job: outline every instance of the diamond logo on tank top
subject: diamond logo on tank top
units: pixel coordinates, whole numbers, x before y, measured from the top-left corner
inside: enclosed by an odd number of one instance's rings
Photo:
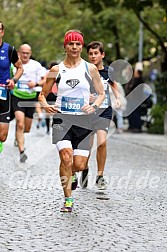
[[[69,79],[71,80],[67,80],[66,83],[68,85],[73,88],[81,82],[77,79]]]

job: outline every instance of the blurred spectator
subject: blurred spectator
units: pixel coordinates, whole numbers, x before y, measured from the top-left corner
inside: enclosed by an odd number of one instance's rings
[[[57,96],[57,88],[56,81],[53,85],[51,90],[49,94],[46,98],[47,102],[51,105],[53,105],[55,103]],[[50,119],[50,115],[48,115],[50,114],[46,115],[45,120],[46,122],[47,132],[45,133],[50,134],[50,125],[51,127]],[[54,65],[58,65],[58,63],[57,62],[53,60],[53,61],[50,62],[48,67],[49,71]]]
[[[113,119],[116,124],[117,129],[117,133],[123,133],[124,124],[123,117],[123,111],[126,109],[127,101],[125,97],[125,93],[124,88],[123,88],[121,83],[117,82],[117,84],[120,100],[121,104],[120,108],[115,108],[114,103],[115,105],[115,97],[111,88],[109,88],[110,95],[112,103],[112,107],[114,112],[113,115]]]
[[[126,95],[127,95],[131,92],[138,86],[144,82],[142,75],[143,71],[142,63],[141,62],[137,62],[139,63],[136,63],[133,76],[131,80],[125,86],[125,91]],[[128,131],[136,133],[140,133],[142,130],[141,110],[141,106],[139,106],[134,110],[133,110],[131,114],[128,117],[129,124]],[[131,101],[128,102],[128,106],[131,106],[132,103],[132,108],[136,98],[134,94],[133,97],[132,96]],[[141,89],[140,88],[141,94],[137,93],[139,97],[142,96],[143,90]]]

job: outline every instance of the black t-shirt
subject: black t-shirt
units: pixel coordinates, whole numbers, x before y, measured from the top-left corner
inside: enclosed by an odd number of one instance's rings
[[[110,79],[108,75],[108,67],[106,66],[105,65],[104,69],[100,70],[98,70],[101,77],[102,76],[104,80],[108,80],[106,81],[111,85],[113,85],[113,83]],[[92,86],[90,91],[92,92],[90,93],[96,93],[94,86]],[[109,89],[107,89],[107,93],[109,93]]]

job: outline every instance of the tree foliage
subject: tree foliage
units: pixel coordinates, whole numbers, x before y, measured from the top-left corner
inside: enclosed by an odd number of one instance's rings
[[[134,1],[128,0],[84,0],[80,1],[74,0],[42,0],[33,0],[29,1],[23,0],[0,0],[1,7],[0,12],[1,19],[5,25],[5,40],[12,44],[17,48],[23,43],[29,43],[32,47],[33,53],[33,57],[39,60],[48,62],[53,59],[59,61],[64,57],[63,38],[65,32],[69,29],[79,29],[84,33],[85,47],[83,51],[83,57],[87,59],[86,46],[91,40],[99,40],[104,43],[106,52],[106,61],[109,62],[119,58],[126,59],[132,63],[137,61],[138,53],[139,29],[139,21],[143,23],[144,27],[144,38],[143,59],[149,59],[160,55],[163,59],[163,67],[167,61],[167,50],[165,42],[167,43],[167,0],[138,0]]]

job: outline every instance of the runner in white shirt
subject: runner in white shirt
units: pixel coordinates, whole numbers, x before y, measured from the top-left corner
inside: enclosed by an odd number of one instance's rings
[[[63,62],[51,68],[49,74],[41,92],[39,95],[39,100],[46,111],[46,112],[54,114],[53,135],[53,143],[55,143],[59,152],[60,160],[60,177],[65,197],[65,201],[64,205],[61,209],[62,212],[71,212],[73,205],[73,199],[70,191],[77,188],[77,179],[74,172],[76,172],[84,170],[86,166],[89,154],[89,136],[91,132],[91,128],[90,117],[102,103],[105,97],[103,86],[97,68],[93,65],[83,60],[80,55],[84,44],[82,32],[70,29],[64,36],[64,45],[66,56]],[[55,80],[55,77],[58,90],[56,104],[54,105],[49,105],[46,100],[46,98],[50,91]],[[97,93],[97,100],[91,105],[89,104],[90,90],[90,85],[94,85]]]
[[[24,71],[23,74],[17,83],[13,91],[12,102],[12,108],[14,112],[16,120],[16,139],[18,146],[20,154],[20,162],[26,162],[27,156],[24,151],[25,150],[24,145],[24,133],[28,133],[30,131],[34,112],[35,112],[35,107],[37,99],[37,95],[36,88],[38,86],[42,86],[45,81],[45,74],[42,65],[38,62],[30,58],[32,53],[31,48],[28,44],[24,44],[20,46],[18,54],[23,66]]]

